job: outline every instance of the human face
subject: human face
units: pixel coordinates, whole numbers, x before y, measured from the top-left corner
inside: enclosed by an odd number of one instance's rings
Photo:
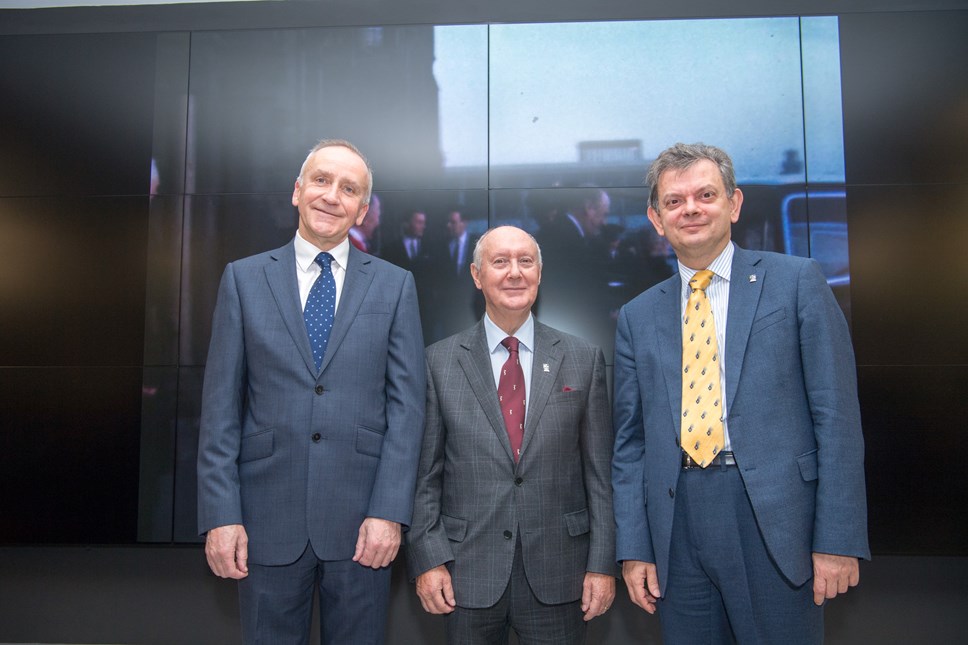
[[[488,233],[482,242],[480,268],[472,264],[471,273],[476,287],[483,292],[488,316],[503,330],[511,334],[525,321],[536,298],[541,276],[541,268],[538,263],[537,250],[531,238],[523,230],[513,227],[499,227]]]
[[[455,212],[450,213],[447,223],[447,228],[451,238],[456,239],[460,237],[466,228],[466,224],[463,220],[460,212],[455,211]]]
[[[610,210],[610,198],[604,191],[600,193],[598,201],[588,206],[586,210],[587,211],[586,220],[588,229],[587,233],[591,236],[598,236]]]
[[[649,207],[648,216],[659,235],[666,237],[681,262],[688,267],[695,269],[705,269],[722,251],[730,239],[731,225],[738,221],[743,198],[742,192],[737,188],[731,198],[727,196],[724,184],[716,164],[708,160],[701,160],[683,171],[671,170],[662,173],[659,178],[657,191],[659,211]]]
[[[424,234],[426,226],[426,215],[421,212],[416,212],[412,214],[407,226],[407,234],[412,237],[422,238]]]
[[[299,231],[302,237],[321,250],[328,251],[345,239],[351,227],[362,223],[369,207],[362,202],[367,182],[367,170],[364,161],[350,149],[340,146],[330,146],[318,150],[305,163],[302,174],[296,182],[291,203],[298,208],[299,216]]]
[[[370,200],[367,214],[363,222],[359,227],[364,233],[367,239],[372,239],[376,230],[380,226],[381,210],[381,204],[378,197],[374,193]]]

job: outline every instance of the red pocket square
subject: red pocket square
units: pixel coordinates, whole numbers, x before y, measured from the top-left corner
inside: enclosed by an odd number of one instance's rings
[[[572,391],[572,388],[569,386],[564,386],[562,390],[562,392],[568,392]]]

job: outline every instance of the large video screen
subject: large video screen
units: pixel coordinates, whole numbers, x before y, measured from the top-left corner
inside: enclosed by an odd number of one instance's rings
[[[63,339],[40,342],[20,297],[2,316],[7,364],[26,367],[39,354],[48,366],[111,366],[110,378],[90,378],[88,369],[63,375],[96,390],[123,381],[124,391],[136,391],[141,368],[141,441],[126,436],[133,410],[112,416],[97,435],[116,449],[87,457],[104,480],[94,488],[89,511],[39,469],[20,469],[0,483],[40,491],[27,503],[10,505],[0,526],[0,541],[90,542],[195,542],[195,451],[202,379],[218,282],[226,262],[290,243],[298,221],[290,200],[296,174],[309,149],[321,138],[349,138],[367,155],[373,168],[379,224],[367,233],[367,251],[410,268],[416,277],[427,344],[474,324],[484,309],[469,275],[466,253],[455,255],[452,237],[464,231],[472,242],[489,227],[508,222],[525,228],[540,241],[545,263],[536,314],[542,321],[600,344],[611,363],[615,316],[624,302],[676,271],[675,257],[647,221],[646,169],[658,152],[678,141],[712,143],[731,153],[746,201],[733,237],[740,246],[817,257],[848,316],[850,279],[846,222],[838,18],[778,18],[487,25],[430,25],[174,32],[103,37],[96,35],[3,38],[4,120],[18,125],[0,135],[2,147],[17,154],[0,163],[0,206],[5,237],[14,253],[30,247],[28,213],[50,209],[37,195],[76,195],[57,214],[76,229],[81,211],[120,242],[108,249],[104,234],[82,248],[51,236],[60,265],[86,276],[92,263],[135,284],[137,288],[99,292],[93,275],[88,294],[64,287],[55,293],[56,274],[32,291],[83,303],[94,293],[110,310],[78,306],[85,329],[104,326],[97,343],[74,341],[70,324]],[[78,454],[38,447],[33,434],[18,431],[8,437],[8,452],[36,465],[53,456],[63,472],[83,471]],[[100,413],[91,401],[112,399],[99,390],[57,413],[58,436],[71,445],[83,419]],[[139,326],[113,324],[138,315],[144,305],[143,363],[138,366]],[[10,371],[5,378],[26,393],[37,380],[26,372]],[[401,237],[417,231],[421,250],[412,258],[402,250]],[[137,490],[138,498],[112,508],[112,490]],[[134,214],[116,221],[100,204],[104,200]],[[61,154],[54,160],[32,152],[37,143]],[[79,268],[65,259],[77,254],[88,262]]]
[[[730,152],[747,199],[733,238],[744,247],[813,256],[820,260],[848,316],[849,294],[838,23],[834,17],[545,24],[421,26],[199,32],[166,46],[192,49],[186,75],[160,78],[158,105],[185,106],[185,120],[169,117],[155,133],[156,193],[186,196],[152,210],[159,260],[149,284],[156,285],[157,311],[146,330],[146,353],[177,358],[174,379],[165,366],[154,366],[147,396],[164,399],[161,383],[177,383],[174,439],[156,430],[165,424],[146,415],[142,454],[176,453],[174,514],[155,523],[146,512],[160,502],[142,470],[141,540],[195,540],[193,445],[197,432],[199,388],[218,280],[227,261],[289,243],[297,225],[290,199],[293,182],[307,150],[320,138],[347,138],[358,145],[373,164],[379,225],[365,235],[367,251],[411,269],[415,276],[427,344],[474,324],[484,309],[464,259],[454,257],[451,239],[464,231],[472,241],[491,226],[510,222],[533,233],[542,246],[545,268],[536,313],[545,323],[590,339],[611,359],[616,314],[623,303],[675,271],[675,257],[646,218],[648,187],[642,184],[649,163],[662,149],[678,141],[712,143]],[[421,237],[420,250],[408,256],[401,241],[404,234]],[[170,419],[171,406],[144,405]]]

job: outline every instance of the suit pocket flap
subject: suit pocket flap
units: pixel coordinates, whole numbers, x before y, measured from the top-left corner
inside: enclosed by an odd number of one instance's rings
[[[270,428],[256,434],[243,436],[241,439],[239,458],[239,463],[247,462],[267,457],[273,454],[273,448],[274,430]]]
[[[569,535],[573,537],[590,532],[590,522],[587,508],[563,515]]]
[[[465,537],[467,528],[467,520],[442,514],[441,519],[445,532],[449,540],[457,542],[463,541]]]
[[[804,481],[812,481],[818,479],[818,463],[817,450],[816,449],[796,457],[802,477]]]
[[[381,456],[384,434],[374,429],[363,426],[358,426],[356,438],[356,449],[358,453],[378,458]]]

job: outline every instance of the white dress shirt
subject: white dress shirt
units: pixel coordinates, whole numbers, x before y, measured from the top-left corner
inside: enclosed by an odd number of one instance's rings
[[[295,241],[296,272],[302,309],[304,310],[311,288],[323,270],[314,260],[321,251],[317,247],[304,239],[297,230]],[[329,252],[333,257],[331,268],[335,283],[336,299],[334,314],[338,308],[343,285],[345,278],[350,246],[349,240],[346,238]]]
[[[713,260],[707,268],[714,273],[711,283],[705,290],[710,303],[715,326],[720,359],[719,363],[722,398],[722,408],[724,435],[724,450],[729,451],[731,447],[726,419],[727,415],[726,398],[726,330],[729,294],[729,282],[734,251],[733,243],[729,242],[719,256]],[[680,312],[684,312],[691,290],[689,282],[698,270],[692,269],[678,262],[678,266],[682,284]]]

